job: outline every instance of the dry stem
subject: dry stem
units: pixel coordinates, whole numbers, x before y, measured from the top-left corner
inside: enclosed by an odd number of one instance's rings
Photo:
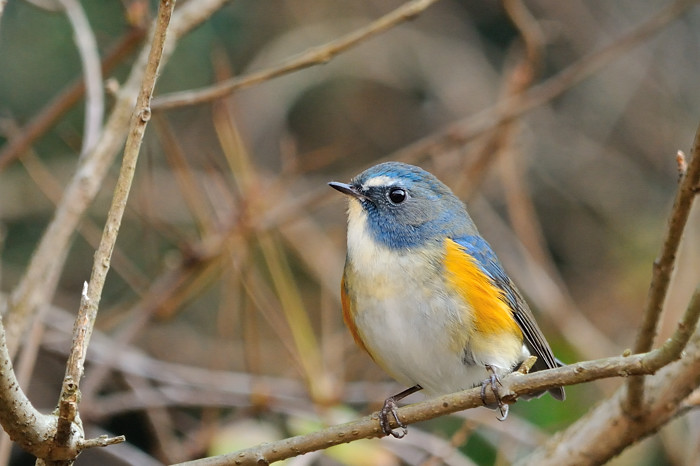
[[[161,0],[152,42],[141,87],[131,119],[129,134],[126,143],[120,172],[100,243],[95,255],[89,284],[85,284],[79,309],[74,328],[73,341],[59,402],[59,416],[56,440],[60,445],[67,443],[71,436],[71,425],[77,421],[77,407],[80,400],[79,384],[83,374],[86,355],[106,277],[110,267],[111,258],[119,231],[136,167],[140,148],[151,113],[150,104],[166,40],[167,32],[175,2],[174,0]]]
[[[653,265],[652,278],[644,312],[643,322],[637,337],[633,351],[637,353],[648,351],[652,346],[656,336],[664,302],[671,279],[677,253],[684,230],[689,216],[693,201],[700,191],[700,125],[697,130],[691,151],[691,159],[688,164],[679,186],[661,250]],[[634,416],[642,407],[644,395],[644,382],[643,377],[632,377],[628,383],[628,391],[626,403],[626,409],[630,415]]]
[[[233,78],[199,90],[190,90],[157,97],[153,103],[153,110],[162,110],[211,101],[226,96],[237,90],[252,86],[276,77],[313,66],[326,63],[339,54],[404,22],[412,19],[438,0],[414,0],[407,3],[364,27],[323,45],[311,48],[304,52],[287,60],[281,64],[237,78]]]

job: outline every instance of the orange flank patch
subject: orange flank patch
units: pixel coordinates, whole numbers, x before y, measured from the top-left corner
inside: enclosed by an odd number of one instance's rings
[[[505,333],[522,334],[517,322],[513,318],[511,310],[503,298],[503,291],[491,282],[490,278],[481,270],[475,259],[468,254],[462,246],[450,239],[445,239],[445,245],[446,249],[445,266],[449,283],[457,290],[465,301],[470,304],[474,314],[474,324],[476,333],[485,336]]]
[[[341,284],[341,301],[343,312],[343,319],[346,325],[353,337],[357,345],[371,356],[372,356],[367,349],[358,332],[355,324],[351,301],[348,295],[345,280],[345,276],[342,277]]]

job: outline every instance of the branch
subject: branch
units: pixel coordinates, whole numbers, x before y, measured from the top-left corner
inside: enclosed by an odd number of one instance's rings
[[[644,312],[643,322],[636,340],[633,352],[638,353],[647,351],[651,348],[658,329],[658,325],[674,267],[676,256],[690,212],[693,201],[700,190],[700,125],[698,127],[691,151],[691,160],[681,173],[681,178],[661,250],[653,265],[652,278]],[[627,411],[632,415],[641,409],[644,397],[643,388],[643,377],[633,377],[628,382],[628,396],[626,404]]]
[[[384,16],[364,27],[323,45],[311,48],[296,56],[290,58],[278,65],[263,70],[239,77],[229,79],[211,86],[197,90],[191,90],[164,95],[154,99],[153,110],[162,110],[211,101],[228,95],[237,90],[252,86],[279,76],[328,62],[339,54],[394,27],[398,24],[412,19],[438,0],[412,0]]]
[[[518,117],[561,95],[567,90],[591,76],[616,59],[655,34],[696,4],[698,0],[677,0],[627,34],[615,40],[608,45],[584,57],[550,78],[530,88],[522,94],[503,99],[495,105],[475,115],[453,123],[443,130],[395,152],[389,155],[386,159],[411,162],[428,154],[447,151],[453,148],[462,146],[503,123]]]
[[[647,379],[646,388],[648,392],[644,409],[632,417],[625,412],[626,386],[622,386],[614,395],[595,407],[586,415],[563,431],[558,433],[523,461],[522,465],[564,465],[579,466],[603,464],[628,446],[655,432],[662,426],[687,409],[683,401],[696,390],[700,376],[700,335],[696,334],[691,343],[686,349],[683,359],[677,363],[666,367],[655,376]],[[700,313],[700,293],[697,289],[686,315],[693,313]],[[651,353],[647,360],[654,365],[660,363],[659,359],[666,359],[661,348]],[[663,345],[669,350],[680,341]]]
[[[124,210],[135,168],[141,142],[150,114],[149,105],[163,51],[167,29],[175,2],[170,0],[162,0],[141,89],[131,122],[132,129],[127,140],[122,167],[100,246],[96,254],[89,288],[85,286],[78,317],[75,324],[73,342],[56,416],[43,415],[36,411],[19,387],[15,377],[3,326],[0,322],[0,357],[5,368],[0,373],[0,421],[13,440],[40,459],[45,464],[63,464],[67,461],[72,462],[83,449],[94,446],[102,446],[125,441],[123,436],[110,439],[104,438],[85,440],[82,424],[78,415],[78,405],[80,398],[79,383],[83,373],[85,357],[95,319],[101,293]]]
[[[52,436],[55,431],[56,419],[52,416],[43,414],[37,411],[20,388],[13,369],[12,361],[9,355],[6,342],[4,325],[0,319],[0,360],[2,365],[0,369],[0,423],[9,436],[11,440],[17,443],[25,450],[38,457],[45,457],[48,453],[47,442]]]
[[[79,384],[84,371],[84,364],[106,277],[110,267],[111,258],[119,231],[136,167],[140,148],[147,124],[151,117],[150,103],[165,45],[168,27],[175,4],[175,0],[161,0],[151,46],[141,87],[130,123],[130,130],[126,143],[121,168],[100,244],[95,254],[89,285],[85,284],[74,330],[73,340],[59,401],[59,414],[56,438],[59,447],[68,445],[73,435],[73,424],[80,421],[77,417],[80,398]]]
[[[182,463],[180,466],[207,466],[232,464],[241,465],[265,464],[364,438],[383,437],[376,413],[370,416],[348,423],[327,428],[317,432],[259,445],[254,447],[225,455]],[[626,357],[622,356],[583,362],[551,370],[541,371],[526,375],[512,374],[501,379],[503,386],[500,390],[506,401],[512,402],[517,396],[544,391],[551,387],[587,382],[603,378],[616,377],[623,375],[653,373],[644,361],[651,353]],[[447,395],[402,407],[398,410],[402,423],[409,424],[432,419],[459,411],[482,406],[481,390],[479,387]],[[487,403],[495,402],[492,392],[487,392]]]
[[[684,347],[687,353],[685,364],[677,364],[671,369],[677,373],[677,377],[654,377],[660,390],[677,390],[679,402],[696,387],[695,379],[700,375],[700,337],[696,338],[691,348],[685,348],[687,343],[700,317],[700,289],[695,294],[676,333],[663,347],[649,353],[615,357],[582,362],[559,368],[523,375],[518,373],[510,374],[502,379],[501,394],[505,401],[513,402],[521,395],[541,392],[553,387],[583,383],[604,378],[636,375],[653,374],[670,361],[680,358]],[[363,438],[383,437],[376,414],[345,424],[327,428],[317,432],[268,443],[229,454],[182,463],[181,466],[248,465],[266,464]],[[482,406],[481,389],[475,388],[399,408],[399,416],[406,425],[431,419],[466,409]],[[650,428],[644,429],[637,428],[637,438],[654,431]],[[487,392],[487,403],[495,402],[492,392]],[[671,406],[660,405],[670,410],[678,409],[679,403]],[[574,435],[578,430],[572,427],[566,430]],[[605,403],[612,403],[613,398]]]
[[[55,290],[55,284],[62,269],[71,238],[85,211],[95,197],[114,158],[122,146],[147,62],[149,49],[146,45],[135,62],[128,78],[117,94],[113,108],[98,143],[81,159],[75,174],[68,184],[61,200],[31,259],[24,275],[10,297],[6,317],[7,342],[10,355],[14,356],[22,336],[41,305],[49,301]],[[181,37],[203,21],[224,4],[226,0],[193,0],[188,2],[173,15],[172,26],[175,38]],[[174,50],[175,41],[171,40],[161,59],[164,63]]]
[[[104,114],[104,95],[100,59],[94,34],[79,0],[58,0],[64,9],[73,29],[75,42],[77,46],[83,69],[83,73],[86,91],[83,139],[82,143],[81,154],[86,153],[97,141],[101,131]]]

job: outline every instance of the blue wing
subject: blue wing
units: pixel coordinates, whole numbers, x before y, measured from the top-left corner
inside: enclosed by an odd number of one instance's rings
[[[555,358],[549,345],[535,321],[534,317],[525,301],[502,267],[498,259],[488,243],[479,236],[470,235],[452,239],[464,249],[467,253],[475,259],[484,273],[492,280],[494,285],[503,290],[503,297],[522,331],[528,347],[533,354],[537,356],[538,360],[533,369],[536,370],[550,368],[555,368],[561,365]],[[563,400],[564,394],[563,389],[559,388],[550,391],[555,398]]]

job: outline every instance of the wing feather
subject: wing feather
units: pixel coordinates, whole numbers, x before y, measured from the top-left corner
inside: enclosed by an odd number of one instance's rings
[[[546,339],[537,324],[531,311],[515,285],[507,275],[490,246],[482,237],[472,235],[452,239],[458,244],[478,263],[484,273],[492,280],[493,284],[503,291],[501,298],[506,302],[523,334],[527,347],[538,359],[533,369],[538,370],[558,367],[562,365],[555,357]],[[549,391],[555,398],[560,400],[564,399],[564,389],[559,387]]]

